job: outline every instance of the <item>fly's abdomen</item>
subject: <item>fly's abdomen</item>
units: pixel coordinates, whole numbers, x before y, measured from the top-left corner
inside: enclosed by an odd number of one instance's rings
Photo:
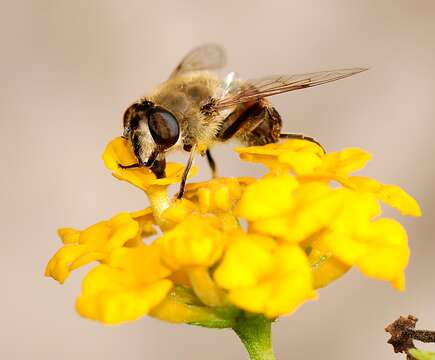
[[[235,111],[226,118],[217,136],[217,141],[226,141],[232,138],[236,138],[244,144],[249,146],[260,145],[277,142],[279,139],[282,123],[281,117],[274,107],[264,98],[249,104],[242,104],[238,106]]]

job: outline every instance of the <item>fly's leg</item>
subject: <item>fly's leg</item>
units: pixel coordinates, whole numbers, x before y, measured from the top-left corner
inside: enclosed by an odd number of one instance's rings
[[[126,165],[118,164],[118,167],[122,169],[126,169],[135,168],[143,167],[144,166],[138,163],[133,163],[135,164]]]
[[[179,191],[177,195],[177,199],[181,199],[183,197],[185,189],[186,181],[193,163],[193,161],[196,149],[196,144],[190,148],[190,152],[189,156],[188,161],[185,168],[184,169],[180,185]]]
[[[282,133],[281,133],[279,137],[285,139],[296,139],[305,140],[316,144],[322,149],[325,154],[326,152],[326,151],[324,147],[317,141],[313,138],[302,134]]]
[[[118,164],[118,167],[122,169],[142,168],[145,167],[150,169],[158,179],[166,177],[165,171],[166,165],[166,161],[163,154],[160,154],[155,156],[150,163],[136,163],[128,165],[126,165]]]
[[[213,178],[217,178],[218,176],[217,170],[216,163],[212,156],[211,152],[208,148],[206,151],[206,156],[207,160],[212,172],[212,176]]]

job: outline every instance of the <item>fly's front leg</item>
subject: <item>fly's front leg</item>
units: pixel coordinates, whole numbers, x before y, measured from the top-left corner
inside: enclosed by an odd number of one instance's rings
[[[122,169],[127,169],[143,167],[145,165],[142,165],[138,163],[133,163],[135,164],[126,165],[118,164],[118,167]]]
[[[177,195],[177,199],[181,199],[183,197],[185,189],[186,182],[191,168],[193,163],[194,156],[196,151],[196,144],[190,147],[189,146],[190,151],[188,161],[183,172],[183,173],[178,194]]]
[[[117,164],[119,168],[124,169],[141,168],[145,167],[151,170],[158,179],[166,177],[165,171],[166,165],[166,161],[163,153],[158,153],[156,150],[156,152],[152,154],[149,160],[145,163],[136,163],[128,165]]]
[[[157,179],[160,179],[166,177],[165,169],[166,167],[166,161],[164,156],[158,156],[157,158],[150,167],[150,169],[155,175]]]

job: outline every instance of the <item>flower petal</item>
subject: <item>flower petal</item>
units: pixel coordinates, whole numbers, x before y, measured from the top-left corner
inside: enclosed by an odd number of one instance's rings
[[[290,313],[305,301],[315,298],[315,294],[312,285],[312,273],[306,255],[299,247],[284,245],[278,246],[270,239],[250,235],[234,242],[229,248],[222,263],[217,269],[214,276],[219,285],[229,290],[228,298],[236,306],[249,312],[261,313],[270,318]]]
[[[83,283],[82,292],[76,303],[77,310],[83,316],[108,324],[112,324],[134,320],[149,313],[151,309],[162,302],[172,287],[172,281],[166,279],[172,272],[161,263],[159,248],[155,246],[144,246],[135,248],[120,248],[112,252],[106,264],[97,266],[88,273]]]
[[[421,216],[421,210],[416,200],[397,185],[386,185],[368,177],[358,176],[353,176],[342,180],[344,185],[357,191],[371,192],[377,196],[380,200],[401,212],[403,215],[416,216]]]
[[[369,160],[373,157],[367,152],[361,149],[357,148],[349,148],[336,152],[332,152],[325,155],[322,160],[322,166],[315,170],[320,173],[323,172],[329,173],[333,173],[339,175],[347,175],[352,172],[359,170],[364,167]]]
[[[188,266],[203,266],[207,267],[211,266],[221,257],[225,244],[225,240],[221,232],[218,227],[218,219],[216,218],[201,216],[197,214],[192,214],[184,219],[184,221],[169,230],[161,237],[156,240],[156,244],[161,247],[162,253],[162,257],[166,264],[175,270]]]
[[[287,175],[280,175],[282,176],[266,177],[248,186],[238,204],[236,212],[242,217],[248,220],[252,221],[280,215],[290,210],[293,205],[294,192],[298,185],[298,184],[294,177]]]
[[[320,158],[323,154],[323,149],[318,145],[312,142],[305,140],[300,140],[296,139],[283,142],[269,144],[261,146],[239,147],[235,149],[240,155],[241,160],[260,163],[264,165],[274,172],[277,173],[283,173],[286,171],[291,170],[297,174],[312,170],[315,166],[319,164]]]
[[[403,272],[407,265],[409,257],[409,249],[407,243],[407,234],[403,227],[395,220],[383,218],[369,223],[365,229],[354,235],[335,233],[325,239],[332,252],[342,261],[350,265],[355,265],[366,275],[377,279],[390,281],[394,287],[403,291],[404,283],[404,277]]]
[[[119,165],[128,165],[137,163],[137,159],[132,151],[128,141],[122,137],[118,137],[111,141],[107,146],[103,154],[103,160],[107,168],[112,171],[112,175],[120,180],[124,180],[145,191],[152,185],[167,185],[180,182],[182,174],[184,170],[184,165],[173,163],[167,163],[166,168],[166,177],[157,179],[151,170],[145,167],[125,169],[121,169]],[[189,177],[196,175],[196,168],[194,166],[189,173]]]
[[[57,231],[65,244],[52,258],[47,265],[45,275],[50,276],[61,283],[65,281],[71,271],[87,264],[92,261],[103,260],[113,250],[127,245],[132,246],[134,240],[137,246],[137,236],[139,232],[139,224],[132,217],[129,213],[125,212],[117,215],[106,221],[101,221],[81,231],[69,228],[64,228]]]
[[[90,319],[97,320],[107,324],[115,324],[123,322],[135,320],[140,317],[148,314],[150,310],[162,302],[172,287],[171,281],[166,279],[159,280],[153,283],[140,285],[140,284],[129,283],[127,274],[122,270],[104,265],[99,265],[90,271],[86,277],[83,283],[82,293],[76,303],[76,307],[79,314]]]

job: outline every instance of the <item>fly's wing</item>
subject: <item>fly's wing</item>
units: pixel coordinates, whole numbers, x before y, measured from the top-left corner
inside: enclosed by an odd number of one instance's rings
[[[205,44],[195,48],[188,53],[174,70],[171,74],[169,78],[172,78],[184,73],[187,72],[202,70],[212,70],[221,68],[225,66],[226,62],[226,57],[223,48],[216,44],[211,43],[209,44]]]
[[[229,91],[225,91],[223,96],[218,99],[214,99],[210,106],[215,110],[221,110],[242,103],[254,101],[266,97],[286,92],[307,88],[324,84],[351,76],[367,70],[367,68],[352,68],[350,69],[343,69],[293,75],[276,75],[244,81],[240,83]]]

